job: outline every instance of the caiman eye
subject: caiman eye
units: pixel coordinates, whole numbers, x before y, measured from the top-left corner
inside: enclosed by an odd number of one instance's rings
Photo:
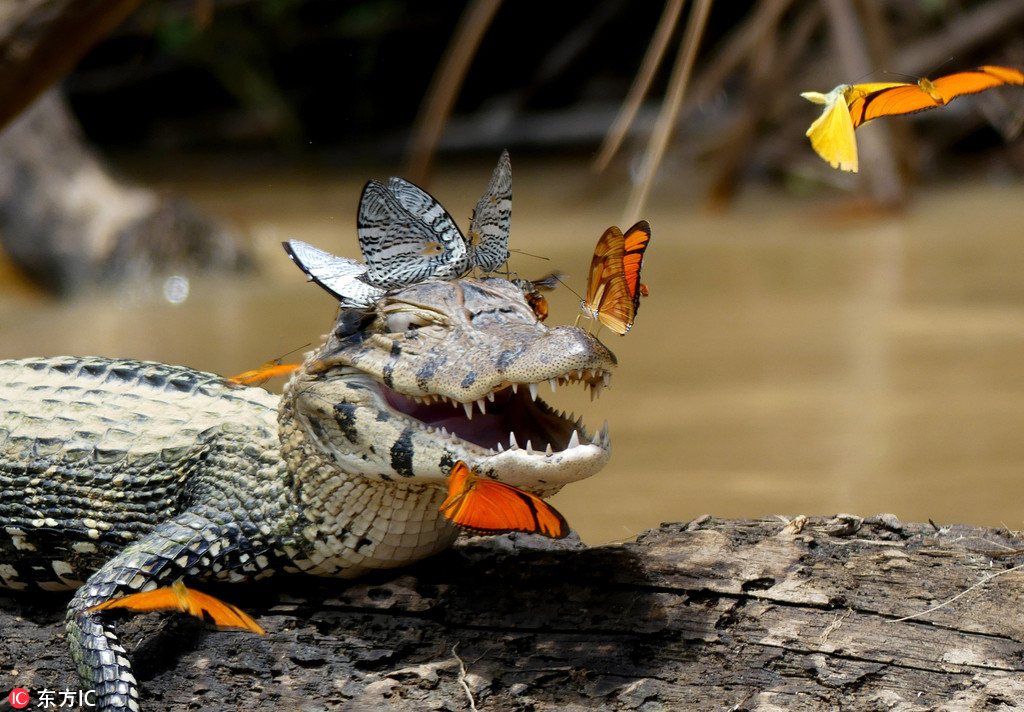
[[[433,322],[414,312],[392,312],[387,315],[386,320],[386,324],[387,328],[390,333],[401,333],[414,330],[426,326],[431,325]]]

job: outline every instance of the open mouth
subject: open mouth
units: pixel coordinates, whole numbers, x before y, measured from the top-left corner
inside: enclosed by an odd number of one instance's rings
[[[513,450],[522,450],[528,455],[552,455],[569,451],[575,448],[594,446],[607,451],[609,444],[607,422],[600,431],[590,434],[579,417],[554,410],[538,396],[543,383],[501,383],[482,399],[465,403],[440,395],[406,396],[382,387],[386,401],[392,409],[446,436],[452,436],[485,450],[485,456]],[[590,389],[593,400],[610,381],[611,373],[601,369],[573,370],[546,382],[554,392],[559,386],[581,384]]]

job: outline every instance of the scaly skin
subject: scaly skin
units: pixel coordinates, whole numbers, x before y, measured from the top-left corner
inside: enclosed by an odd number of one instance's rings
[[[447,548],[458,532],[438,511],[450,468],[460,459],[487,476],[545,495],[599,470],[609,457],[606,432],[593,436],[532,398],[537,383],[579,381],[600,389],[616,361],[600,342],[575,327],[548,328],[537,321],[514,284],[498,279],[419,283],[383,298],[369,314],[345,311],[319,350],[309,355],[279,399],[258,388],[234,388],[217,376],[184,368],[135,361],[69,357],[0,362],[0,583],[9,588],[78,588],[67,610],[68,641],[85,689],[96,689],[97,710],[139,710],[137,686],[127,656],[103,615],[88,610],[105,600],[187,579],[251,580],[286,570],[340,578],[410,563]]]

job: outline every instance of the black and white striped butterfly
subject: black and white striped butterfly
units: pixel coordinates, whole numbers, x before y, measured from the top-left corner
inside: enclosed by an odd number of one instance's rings
[[[357,232],[367,269],[364,280],[372,285],[388,289],[406,286],[432,278],[455,279],[468,271],[468,257],[466,240],[450,215],[432,195],[402,178],[391,178],[387,185],[374,181],[368,182],[364,188],[358,209]]]
[[[470,267],[479,267],[485,274],[496,271],[506,263],[509,257],[508,244],[510,229],[512,198],[511,169],[508,151],[504,150],[490,180],[487,190],[480,199],[473,213],[468,239],[468,261]]]
[[[431,278],[456,279],[475,267],[486,273],[497,271],[507,261],[511,213],[511,171],[508,151],[503,151],[485,192],[474,210],[468,238],[464,237],[448,211],[431,194],[403,178],[391,177],[386,185],[372,180],[364,188],[359,207],[357,227],[360,243],[368,269],[364,279],[371,284],[387,288],[404,286]]]
[[[367,271],[366,266],[352,259],[336,256],[302,241],[293,239],[281,244],[289,256],[309,278],[339,300],[343,308],[369,308],[385,293],[385,289],[368,284],[361,278]]]

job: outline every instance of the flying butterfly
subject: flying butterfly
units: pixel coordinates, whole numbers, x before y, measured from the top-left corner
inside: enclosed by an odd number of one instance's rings
[[[376,302],[386,292],[384,288],[371,285],[363,279],[367,271],[366,266],[352,259],[337,256],[302,241],[294,239],[281,243],[290,259],[314,282],[340,301],[342,308],[367,308]]]
[[[823,104],[825,107],[821,115],[811,124],[806,133],[814,150],[833,167],[844,171],[859,172],[859,163],[853,124],[849,108],[851,102],[874,91],[902,85],[898,83],[877,83],[879,84],[839,85],[825,95],[819,92],[804,92],[800,95],[813,103]]]
[[[827,94],[816,92],[805,92],[800,95],[815,103],[826,105],[822,115],[813,122],[806,133],[815,151],[834,168],[847,171],[858,172],[858,160],[854,130],[867,121],[886,116],[902,115],[944,106],[957,97],[1004,85],[1024,85],[1024,73],[1017,69],[992,65],[986,65],[931,80],[922,77],[917,83],[874,83],[851,85],[839,85]]]
[[[128,595],[120,598],[109,600],[90,608],[90,612],[115,609],[124,609],[143,612],[148,611],[179,610],[205,621],[211,622],[221,628],[239,628],[262,635],[266,632],[248,615],[233,605],[196,590],[187,588],[182,581],[178,579],[172,586]]]
[[[357,220],[357,232],[367,269],[362,279],[374,286],[386,289],[402,287],[431,278],[450,279],[459,277],[469,269],[466,241],[450,215],[433,196],[415,185],[400,178],[391,178],[387,185],[370,180],[364,188],[359,205]]]
[[[508,241],[509,237],[512,205],[512,189],[510,159],[507,149],[501,155],[497,165],[491,176],[486,192],[482,195],[473,213],[468,238],[468,259],[470,267],[478,267],[486,274],[499,270],[509,259]]]
[[[613,226],[607,229],[597,243],[591,263],[585,299],[581,303],[582,315],[599,321],[621,335],[625,334],[631,327],[638,309],[641,296],[646,296],[648,289],[640,280],[645,251],[651,238],[651,227],[645,219],[631,227],[624,235],[618,227]]]
[[[482,479],[462,461],[457,461],[448,477],[448,495],[440,507],[442,514],[457,526],[471,533],[488,535],[514,531],[540,534],[552,538],[565,538],[570,532],[569,526],[561,514],[539,497],[516,488],[490,479]]]

